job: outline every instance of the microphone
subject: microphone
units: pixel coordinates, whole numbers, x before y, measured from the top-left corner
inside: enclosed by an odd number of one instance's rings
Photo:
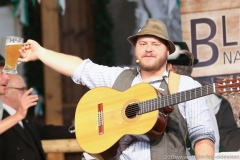
[[[139,63],[141,61],[137,60],[136,59],[136,63]]]

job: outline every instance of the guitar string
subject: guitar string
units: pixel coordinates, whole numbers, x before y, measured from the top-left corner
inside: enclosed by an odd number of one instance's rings
[[[204,86],[190,90],[185,91],[176,93],[171,95],[167,95],[162,97],[156,98],[149,100],[141,102],[139,102],[131,106],[128,110],[126,114],[135,115],[136,115],[136,109],[133,108],[135,107],[139,107],[140,109],[140,111],[145,111],[142,113],[145,113],[156,110],[162,106],[170,106],[165,103],[168,102],[171,97],[172,102],[173,101],[175,101],[175,103],[184,102],[189,100],[196,99],[195,97],[199,98],[207,95],[213,93],[213,85],[206,85],[208,86]],[[116,118],[122,117],[122,111],[119,112],[119,110],[123,110],[123,108],[119,109],[115,109],[110,111],[104,112],[103,110],[103,119],[102,121],[108,120],[109,116],[112,120],[113,117]],[[144,103],[149,103],[150,101],[153,107],[149,107],[148,105],[144,105]],[[121,113],[119,114],[113,114],[113,112],[117,113]],[[222,86],[222,89],[226,87],[227,86]],[[155,106],[159,106],[159,105],[161,106],[156,108]],[[210,91],[211,93],[208,92]],[[193,96],[192,98],[190,97]]]
[[[159,108],[155,108],[155,106],[163,105],[164,104],[168,101],[170,97],[174,100],[176,101],[184,99],[182,102],[190,100],[190,99],[185,98],[188,97],[193,94],[195,94],[196,97],[201,97],[206,95],[211,91],[213,90],[213,86],[207,86],[209,87],[204,86],[199,88],[203,88],[201,89],[196,88],[194,92],[190,90],[182,92],[179,92],[175,94],[163,96],[164,97],[155,98],[151,100],[149,100],[142,102],[137,103],[134,105],[132,106],[137,107],[139,107],[141,111],[142,110],[149,110],[149,107],[147,107],[140,104],[148,102],[152,101],[153,108],[157,110]],[[120,109],[115,109],[110,111],[104,112],[103,110],[103,115],[104,119],[102,119],[103,123],[108,120],[108,119],[110,115],[111,121],[112,117],[122,117],[122,115],[120,114],[115,114],[111,112],[120,113],[122,112],[117,112],[115,111],[122,110],[122,108]],[[134,114],[136,113],[136,109],[129,108],[131,109],[127,110],[132,114],[132,113]],[[196,98],[191,98],[194,99]]]
[[[135,105],[131,105],[134,106],[128,110],[127,114],[131,114],[136,115],[136,109],[131,109],[138,106],[140,109],[140,111],[147,111],[157,110],[160,107],[156,108],[154,107],[157,106],[169,106],[164,104],[170,99],[168,98],[172,98],[173,101],[178,101],[178,100],[182,102],[186,101],[191,100],[191,98],[188,98],[195,94],[195,97],[202,97],[209,94],[213,93],[213,85],[207,85],[209,86],[204,86],[194,89],[176,93],[171,95],[167,95],[162,97],[156,98],[142,102],[136,103]],[[119,112],[120,111],[118,110],[123,110],[122,108],[120,109],[115,109],[107,112],[103,112],[103,118],[105,118],[100,120],[104,122],[103,123],[108,120],[109,116],[111,121],[113,117],[117,119],[118,117],[122,117],[122,112]],[[151,105],[150,110],[148,106],[147,107],[140,104],[149,102],[151,101],[152,107]],[[219,88],[223,90],[223,89],[227,87],[222,85],[217,87]],[[113,112],[117,113],[119,114],[114,114]],[[193,99],[197,99],[193,97],[192,100]],[[233,87],[232,85],[231,87]],[[115,111],[119,111],[117,112]],[[146,113],[148,112],[144,112]],[[210,91],[212,92],[209,92]]]
[[[182,99],[184,101],[182,102],[189,100],[190,95],[194,95],[195,93],[195,97],[200,97],[202,94],[205,95],[206,89],[209,90],[209,89],[206,88],[208,87],[203,87],[200,91],[199,88],[192,90],[176,93],[171,95],[167,95],[160,98],[159,102],[157,101],[158,105],[159,103],[161,107],[162,105],[163,107],[175,104],[181,102]],[[169,99],[172,101],[176,102],[171,104],[168,103]],[[146,110],[147,110],[149,109],[145,109],[146,107],[143,108]],[[155,103],[154,103],[154,106],[157,104]],[[152,107],[154,108],[155,110],[155,107]],[[165,105],[166,104],[168,105]]]
[[[195,99],[204,96],[208,94],[210,90],[213,92],[213,90],[212,86],[205,86],[207,87],[202,87],[191,90],[189,90],[182,92],[176,93],[171,95],[167,95],[160,98],[161,99],[163,99],[158,102],[157,101],[158,105],[162,106],[164,107],[160,107],[161,108],[168,106],[169,106],[183,102],[193,99]],[[143,107],[144,109],[142,110],[153,111],[151,110],[156,110],[156,107],[153,107],[150,110],[149,107]],[[173,103],[168,103],[170,101]],[[152,106],[155,106],[155,102],[154,105]]]
[[[179,93],[170,95],[167,95],[160,98],[157,98],[149,100],[142,102],[140,102],[134,105],[130,105],[131,107],[132,108],[128,109],[128,112],[126,113],[131,114],[136,113],[136,109],[134,109],[134,107],[138,107],[139,105],[140,104],[145,103],[145,105],[150,103],[152,103],[155,107],[158,103],[158,107],[160,103],[160,106],[164,106],[165,102],[167,102],[170,98],[174,100],[173,101],[175,100],[175,102],[181,99],[184,99],[184,101],[188,101],[191,94],[192,95],[194,94],[191,92],[194,92],[195,95],[196,93],[196,97],[202,97],[200,96],[208,94],[204,92],[208,92],[209,88],[208,89],[207,91],[206,88],[204,88],[200,91],[195,92],[194,91],[190,90],[191,91],[185,91],[181,94],[179,95],[181,96],[176,96],[180,94]],[[149,110],[148,108],[150,107],[141,106],[142,110]],[[152,110],[157,110],[158,108],[153,107],[155,108]],[[108,112],[105,112],[105,116],[107,115],[106,113]]]
[[[175,93],[177,94],[167,95],[162,97],[149,100],[143,101],[131,106],[133,109],[129,108],[127,113],[130,114],[134,115],[136,112],[136,108],[135,110],[134,107],[138,107],[145,111],[147,111],[143,113],[145,113],[156,110],[160,108],[161,108],[172,105],[171,103],[170,105],[165,105],[169,100],[170,99],[176,103],[172,103],[175,104],[181,103],[181,98],[182,99],[184,99],[182,102],[188,101],[194,99],[202,97],[207,95],[210,94],[214,93],[213,90],[213,85],[207,85],[209,86],[205,86],[201,87],[191,90],[184,91],[179,94],[181,92]],[[152,107],[150,110],[148,106],[148,105],[141,106],[139,107],[139,104],[145,103],[149,104],[149,102],[154,106],[160,106],[159,105],[164,107]],[[190,97],[192,96],[193,98]],[[179,95],[181,96],[178,96]]]
[[[147,100],[143,102],[136,103],[135,105],[129,105],[133,108],[128,109],[128,112],[126,113],[134,115],[136,113],[136,109],[134,109],[134,107],[138,107],[146,111],[147,109],[147,112],[152,111],[159,109],[159,107],[156,108],[154,107],[150,110],[149,111],[149,107],[147,107],[143,106],[139,107],[139,104],[146,103],[153,103],[154,106],[160,106],[159,105],[159,104],[164,107],[169,105],[163,105],[170,99],[173,101],[177,102],[173,104],[181,103],[180,99],[184,99],[183,103],[185,101],[191,100],[191,98],[187,98],[195,94],[195,97],[199,98],[203,96],[213,93],[213,85],[207,85],[205,86],[194,89],[181,92],[182,93],[179,92],[175,94],[169,95],[164,96],[160,98],[162,100],[160,100],[157,98],[149,100]],[[221,86],[224,88],[226,88],[226,86]],[[211,90],[211,91],[209,94],[209,90]],[[179,94],[181,95],[179,96],[178,96]],[[192,99],[194,99],[193,97]],[[179,98],[179,102],[178,100]],[[155,102],[156,101],[158,102]]]
[[[205,86],[194,89],[176,93],[171,95],[167,95],[162,97],[152,99],[137,103],[133,105],[130,105],[130,110],[129,108],[126,114],[131,115],[136,115],[136,107],[138,108],[139,106],[140,110],[141,111],[145,111],[144,113],[160,109],[159,108],[154,106],[164,106],[166,107],[170,105],[163,105],[170,100],[169,99],[176,102],[173,104],[179,103],[182,101],[179,100],[183,100],[182,102],[183,102],[190,100],[192,100],[191,99],[191,96],[199,98],[208,94],[213,93],[213,86],[211,85],[207,85],[209,86]],[[117,116],[111,113],[114,113],[112,112],[118,113],[120,113],[115,111],[120,110],[124,109],[122,108],[120,109],[113,110],[106,112],[107,111],[103,112],[104,119],[108,118],[108,116],[113,117],[113,116],[117,118],[118,116],[122,116],[122,112]],[[152,107],[147,106],[149,105],[150,103]],[[197,99],[196,98],[192,98],[193,99]],[[144,104],[145,102],[145,106]],[[210,91],[212,92],[209,92]]]

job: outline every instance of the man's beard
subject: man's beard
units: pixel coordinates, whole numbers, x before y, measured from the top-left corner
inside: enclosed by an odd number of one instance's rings
[[[141,63],[141,60],[138,64],[138,66],[139,66],[141,70],[148,71],[154,71],[158,70],[164,66],[166,66],[167,59],[167,55],[163,57],[160,57],[162,58],[158,60],[160,61],[153,63],[155,64],[151,64]]]

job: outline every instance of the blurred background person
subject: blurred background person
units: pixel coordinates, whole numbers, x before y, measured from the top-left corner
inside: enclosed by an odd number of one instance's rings
[[[228,100],[221,96],[222,95],[214,94],[210,94],[212,95],[208,95],[208,102],[210,110],[211,124],[214,130],[215,134],[216,141],[215,142],[215,152],[230,151],[238,151],[240,148],[240,144],[239,144],[235,142],[240,141],[240,128],[238,128],[236,121],[235,122],[234,117],[231,105],[228,101]],[[168,69],[172,71],[181,75],[184,75],[191,76],[192,71],[193,69],[193,65],[197,64],[199,60],[195,58],[194,58],[193,54],[189,51],[187,44],[184,42],[174,42],[176,49],[176,51],[168,57]],[[190,150],[191,154],[194,154],[194,152],[191,148],[191,144],[187,139],[187,146]]]
[[[0,135],[0,159],[9,160],[25,159],[34,160],[45,160],[45,154],[42,147],[41,140],[46,139],[56,139],[71,138],[75,138],[75,134],[68,132],[69,126],[60,126],[48,125],[37,123],[33,121],[29,118],[24,118],[11,128],[6,131]],[[19,109],[19,100],[18,102],[19,97],[25,96],[26,90],[26,85],[22,77],[18,75],[9,75],[10,79],[6,87],[6,93],[0,96],[0,98],[3,103],[3,120],[13,114]]]
[[[34,89],[29,89],[25,94],[25,95],[20,98],[17,99],[18,103],[18,108],[15,114],[12,115],[2,120],[3,112],[3,105],[1,101],[0,102],[0,134],[1,134],[8,129],[23,119],[24,119],[27,113],[28,108],[37,104],[36,101],[38,100],[38,96],[36,95],[29,95],[33,90]],[[2,72],[2,70],[5,64],[5,60],[0,54],[0,95],[4,95],[6,91],[6,87],[8,82],[10,79],[9,75],[6,73]]]

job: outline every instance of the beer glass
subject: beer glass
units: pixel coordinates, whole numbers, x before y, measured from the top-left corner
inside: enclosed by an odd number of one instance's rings
[[[20,50],[23,44],[23,38],[14,36],[7,36],[5,46],[5,65],[2,71],[6,73],[13,74],[17,74],[18,72],[17,73],[18,58],[20,57],[19,48]]]

